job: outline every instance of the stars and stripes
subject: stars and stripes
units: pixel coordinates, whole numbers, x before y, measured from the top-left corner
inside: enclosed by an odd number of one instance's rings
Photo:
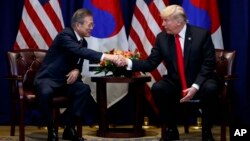
[[[53,40],[59,31],[60,32],[64,27],[63,19],[62,15],[59,0],[25,0],[25,1],[22,14],[22,19],[21,19],[19,28],[14,47],[15,50],[20,49],[31,48],[48,49]]]
[[[134,10],[134,14],[132,20],[129,38],[129,49],[132,51],[136,49],[139,51],[143,59],[147,58],[154,44],[156,37],[157,34],[162,31],[162,25],[161,27],[162,21],[160,15],[161,10],[167,5],[169,4],[169,0],[137,0],[136,3]],[[152,76],[152,81],[148,83],[147,87],[146,88],[146,97],[148,101],[149,101],[155,112],[158,112],[158,109],[156,108],[150,92],[150,87],[151,87],[153,83],[160,80],[162,75],[166,72],[166,68],[162,62],[154,71],[150,72],[150,74],[148,74]]]

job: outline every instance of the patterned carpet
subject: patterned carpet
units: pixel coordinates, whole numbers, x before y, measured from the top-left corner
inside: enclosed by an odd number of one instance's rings
[[[146,129],[146,135],[145,137],[135,138],[101,138],[96,136],[96,132],[97,128],[93,127],[85,126],[83,126],[83,137],[89,141],[159,141],[160,135],[160,128],[153,127]],[[44,129],[39,129],[38,127],[34,126],[29,126],[25,127],[26,131],[26,135],[25,137],[26,141],[46,141],[47,133],[48,132]],[[189,135],[184,133],[184,129],[181,125],[179,128],[180,136],[180,141],[201,141],[201,129],[195,129],[194,127],[190,127],[190,131]],[[18,127],[16,130],[16,135],[12,137],[13,136],[9,136],[10,128],[9,126],[0,126],[0,141],[18,141]],[[214,127],[212,131],[215,139],[217,141],[221,140],[220,139],[220,128],[218,127]],[[62,135],[63,129],[59,129],[59,133],[60,141],[64,141],[61,139]],[[229,141],[229,131],[227,131],[227,141]]]

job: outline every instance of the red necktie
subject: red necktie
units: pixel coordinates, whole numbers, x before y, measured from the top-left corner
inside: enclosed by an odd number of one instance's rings
[[[180,36],[177,33],[175,36],[176,52],[177,62],[178,70],[181,82],[182,87],[182,91],[183,90],[187,89],[186,79],[185,75],[184,64],[184,58],[183,58],[181,45],[179,39]],[[182,96],[184,97],[185,95],[186,94],[182,92]]]

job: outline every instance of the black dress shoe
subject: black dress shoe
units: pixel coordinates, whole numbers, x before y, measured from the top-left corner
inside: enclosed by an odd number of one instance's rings
[[[214,140],[211,130],[206,130],[202,131],[202,141],[214,141]]]
[[[166,136],[160,139],[160,141],[166,141],[179,140],[179,133],[177,128],[167,128],[166,131]]]
[[[47,141],[58,141],[58,133],[54,126],[48,126],[48,136]]]
[[[85,139],[81,137],[79,137],[76,131],[73,127],[66,127],[64,130],[62,138],[65,140],[76,141],[84,141]]]

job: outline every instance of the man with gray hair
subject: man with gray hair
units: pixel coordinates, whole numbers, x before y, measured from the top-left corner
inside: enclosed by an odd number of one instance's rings
[[[162,24],[165,30],[158,34],[156,39],[155,46],[153,47],[149,56],[146,60],[132,60],[126,59],[127,68],[136,71],[153,71],[163,61],[165,62],[168,74],[163,76],[163,79],[153,84],[151,89],[154,100],[159,109],[162,122],[167,125],[166,133],[166,137],[162,138],[163,141],[175,140],[179,140],[179,133],[176,124],[176,111],[179,104],[190,100],[194,98],[197,98],[201,100],[203,121],[202,122],[204,128],[202,128],[202,141],[214,141],[211,130],[214,114],[214,101],[217,97],[218,89],[219,84],[214,72],[216,62],[214,45],[213,45],[209,31],[198,27],[193,26],[187,23],[186,15],[184,9],[178,5],[170,5],[163,9],[160,15],[163,21]]]
[[[84,140],[83,138],[78,136],[75,130],[75,121],[83,116],[83,111],[87,108],[86,105],[87,101],[91,99],[90,91],[90,87],[82,82],[81,78],[81,74],[83,62],[83,59],[87,59],[93,61],[110,60],[119,65],[123,65],[120,60],[120,56],[106,54],[92,50],[87,48],[87,43],[84,37],[89,37],[94,26],[93,17],[91,11],[84,9],[79,9],[73,14],[71,22],[71,28],[66,28],[56,36],[52,44],[47,53],[42,65],[35,78],[35,87],[38,94],[38,99],[42,115],[44,115],[48,128],[48,141],[58,141],[58,131],[56,131],[54,123],[52,116],[52,99],[56,91],[70,98],[70,104],[65,112],[70,118],[63,133],[63,139],[68,140],[76,141],[80,141]]]

